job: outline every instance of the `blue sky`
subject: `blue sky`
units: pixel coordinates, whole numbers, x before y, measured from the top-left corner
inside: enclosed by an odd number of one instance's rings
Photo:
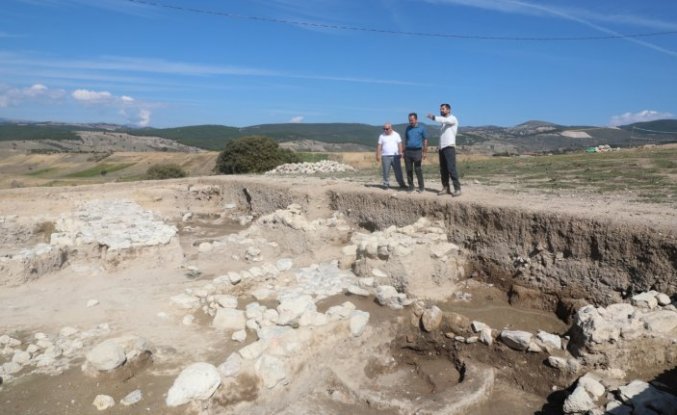
[[[41,121],[104,122],[159,127],[205,124],[238,126],[292,122],[356,122],[372,124],[406,122],[408,112],[437,112],[441,102],[449,102],[461,125],[512,125],[535,119],[571,125],[612,125],[677,116],[677,34],[598,40],[523,40],[527,38],[579,38],[677,31],[677,2],[665,0],[339,0],[250,0],[244,1],[184,0],[4,0],[0,17],[0,118]],[[471,37],[513,37],[509,40],[475,39]],[[376,30],[348,30],[344,27]]]

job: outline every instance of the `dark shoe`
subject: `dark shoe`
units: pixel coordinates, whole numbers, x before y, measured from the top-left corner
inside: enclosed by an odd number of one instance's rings
[[[460,189],[457,189],[452,192],[451,191],[451,196],[453,197],[457,197],[461,195],[462,193]]]
[[[444,187],[436,194],[439,196],[441,196],[447,194],[451,194],[449,187]]]
[[[419,189],[416,189],[417,194],[418,193],[421,193],[425,190],[421,188],[417,188]]]
[[[412,193],[414,191],[414,187],[408,187],[407,190],[407,192]]]
[[[400,184],[399,187],[401,189],[408,189],[408,186],[404,184]]]

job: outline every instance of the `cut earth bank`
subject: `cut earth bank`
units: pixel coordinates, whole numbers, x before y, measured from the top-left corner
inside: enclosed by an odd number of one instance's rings
[[[394,192],[334,180],[245,177],[208,178],[67,188],[16,189],[3,191],[0,200],[0,336],[1,400],[14,413],[86,413],[112,405],[108,413],[128,413],[131,408],[174,413],[465,413],[471,406],[476,413],[496,413],[497,402],[509,413],[583,413],[603,407],[673,413],[675,378],[677,314],[671,302],[677,292],[677,243],[674,216],[636,215],[649,207],[619,209],[611,216],[583,205],[559,200],[555,208],[542,199],[517,200],[472,186],[458,199]],[[74,392],[42,395],[40,390],[65,384],[78,386]]]

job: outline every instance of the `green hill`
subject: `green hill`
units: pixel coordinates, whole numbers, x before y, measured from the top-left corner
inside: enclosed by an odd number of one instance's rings
[[[66,125],[42,125],[26,124],[2,123],[0,126],[0,141],[41,140],[49,139],[54,140],[78,140],[81,138],[75,132],[74,126]]]
[[[160,129],[149,128],[135,129],[127,129],[123,131],[129,134],[136,136],[152,136],[170,139],[185,145],[197,147],[210,150],[221,150],[225,142],[241,136],[238,128],[219,125],[200,125],[194,126]]]
[[[643,132],[652,133],[677,134],[677,119],[665,119],[659,120],[646,122],[642,122],[621,126],[620,128],[627,130],[638,130]]]

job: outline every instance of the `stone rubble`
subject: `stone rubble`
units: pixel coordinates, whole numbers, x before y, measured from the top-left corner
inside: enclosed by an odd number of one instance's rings
[[[334,173],[347,172],[352,172],[356,170],[352,166],[334,161],[328,160],[323,160],[316,162],[290,163],[281,165],[265,173],[265,175],[306,175]]]

